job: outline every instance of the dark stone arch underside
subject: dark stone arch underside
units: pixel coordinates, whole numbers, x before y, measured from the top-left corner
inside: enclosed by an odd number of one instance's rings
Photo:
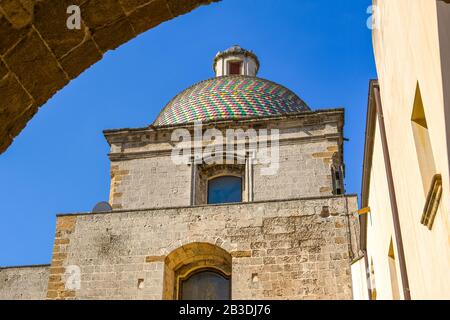
[[[0,0],[0,153],[4,152],[41,106],[59,90],[86,69],[101,59],[104,53],[119,46],[145,31],[173,18],[191,11],[199,6],[221,0],[51,0]],[[66,9],[71,5],[78,5],[81,11],[81,29],[70,30],[66,25],[69,15]]]

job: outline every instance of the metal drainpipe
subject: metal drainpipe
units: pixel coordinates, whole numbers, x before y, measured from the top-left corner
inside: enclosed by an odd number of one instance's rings
[[[398,209],[393,177],[389,151],[387,143],[387,138],[385,128],[384,118],[380,95],[380,89],[379,85],[374,85],[374,92],[376,105],[376,109],[380,130],[385,165],[391,204],[393,218],[393,222],[399,261],[403,290],[405,300],[411,300],[410,291],[404,252]]]
[[[350,220],[350,216],[348,208],[348,198],[345,196],[344,195],[345,201],[345,207],[346,213],[345,215],[347,219],[348,237],[348,248],[350,261],[352,261],[354,259],[354,255],[352,243],[352,229]]]

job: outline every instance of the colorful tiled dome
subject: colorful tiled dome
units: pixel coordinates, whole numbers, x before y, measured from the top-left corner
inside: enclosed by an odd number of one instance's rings
[[[256,77],[239,75],[218,77],[203,81],[185,90],[168,103],[154,122],[154,126],[161,126],[191,123],[198,120],[205,122],[217,120],[250,118],[277,115],[291,114],[309,110],[308,106],[294,93],[288,89],[276,83]]]

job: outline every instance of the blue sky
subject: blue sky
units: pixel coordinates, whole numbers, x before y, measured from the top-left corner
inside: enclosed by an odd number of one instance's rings
[[[6,152],[0,156],[0,266],[50,263],[57,213],[89,212],[97,202],[109,199],[109,173],[108,146],[102,134],[103,129],[131,127],[144,127],[151,124],[164,105],[179,92],[194,83],[213,76],[212,59],[217,52],[235,44],[254,51],[261,60],[260,77],[272,80],[286,86],[298,94],[312,109],[346,107],[345,136],[351,140],[345,144],[345,157],[347,170],[346,185],[347,193],[359,193],[361,176],[366,109],[369,79],[376,78],[370,31],[366,26],[367,10],[372,0],[225,0],[220,3],[201,8],[189,14],[163,24],[143,34],[117,49],[106,54],[103,59],[65,87],[43,106]]]

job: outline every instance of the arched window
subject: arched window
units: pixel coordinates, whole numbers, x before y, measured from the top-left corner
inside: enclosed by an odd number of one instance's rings
[[[231,296],[231,283],[230,278],[215,270],[206,269],[199,272],[192,273],[185,279],[180,279],[180,300],[229,300]]]
[[[230,176],[222,176],[208,181],[208,204],[234,203],[242,202],[242,180],[240,177]]]
[[[166,256],[164,264],[163,300],[198,300],[231,299],[232,257],[230,253],[218,246],[208,243],[201,243],[197,242],[184,245],[176,249]]]

